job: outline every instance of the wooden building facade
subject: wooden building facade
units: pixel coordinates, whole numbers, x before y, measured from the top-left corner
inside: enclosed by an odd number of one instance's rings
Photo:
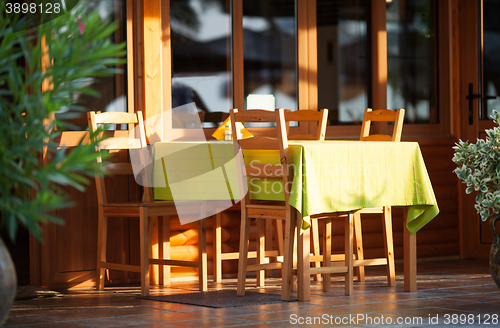
[[[106,10],[107,18],[118,23],[115,42],[127,42],[127,64],[123,68],[125,73],[100,82],[99,89],[104,95],[98,100],[86,100],[90,110],[107,110],[142,111],[147,119],[157,115],[165,116],[162,125],[147,128],[147,134],[166,137],[173,127],[190,134],[189,126],[175,127],[170,117],[173,107],[194,101],[198,110],[206,112],[228,112],[230,108],[249,108],[249,95],[274,95],[274,106],[297,110],[314,110],[325,107],[330,109],[327,139],[355,139],[359,136],[361,116],[365,108],[406,108],[406,114],[402,140],[419,142],[441,213],[417,234],[418,259],[468,258],[487,259],[492,236],[486,225],[481,225],[473,206],[474,197],[465,196],[464,189],[454,174],[453,145],[460,139],[474,141],[491,123],[487,117],[495,105],[495,100],[483,94],[495,96],[500,67],[492,54],[500,33],[493,16],[495,5],[486,0],[365,0],[345,1],[323,0],[108,0],[95,10]],[[30,238],[30,284],[54,287],[91,286],[95,284],[97,213],[97,202],[94,185],[90,185],[86,193],[68,190],[77,206],[57,213],[67,223],[63,226],[44,226],[44,244]],[[138,222],[134,219],[110,220],[108,257],[132,264],[138,264]],[[172,220],[172,256],[186,259],[196,257],[196,226],[183,226]],[[365,256],[383,254],[382,228],[377,217],[363,217]],[[223,212],[223,251],[237,250],[239,238],[239,211]],[[120,180],[114,196],[118,199],[139,199],[142,192],[134,181]],[[394,209],[393,220],[396,259],[402,259],[403,227],[401,210]],[[108,278],[113,283],[137,281],[137,274],[111,271]],[[64,132],[61,142],[70,145],[86,133],[84,117],[81,131]],[[204,135],[209,139],[218,124],[214,121],[203,123]],[[208,224],[209,275],[213,255],[210,217]],[[223,273],[236,274],[237,264],[225,260]],[[181,268],[173,270],[173,277],[195,276],[194,272]],[[335,241],[342,249],[343,227],[334,227]],[[308,125],[300,125],[294,128],[307,131]],[[252,133],[266,133],[266,128],[262,128]]]

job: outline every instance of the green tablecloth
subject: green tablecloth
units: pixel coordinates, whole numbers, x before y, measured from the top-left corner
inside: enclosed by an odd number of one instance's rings
[[[415,233],[437,215],[439,211],[418,143],[412,142],[371,142],[349,141],[291,141],[289,145],[293,175],[290,198],[290,205],[297,209],[304,219],[303,228],[308,228],[308,216],[315,214],[343,211],[387,205],[396,206],[409,206],[407,227],[411,233]],[[237,180],[232,142],[184,142],[156,143],[154,149],[154,159],[159,160],[167,150],[172,163],[177,163],[178,170],[187,172],[185,176],[178,172],[170,174],[185,187],[184,192],[172,191],[168,185],[163,188],[155,188],[155,198],[175,200],[196,199],[240,199]],[[278,180],[254,178],[247,183],[251,198],[259,199],[284,200],[282,183]],[[249,151],[244,153],[246,165],[261,163],[278,164],[280,159],[276,151]],[[154,181],[163,180],[165,175],[162,165],[155,164],[154,169]],[[207,176],[205,172],[210,165],[217,173]],[[173,147],[181,147],[184,151],[172,153]],[[186,151],[186,144],[189,148],[194,150]],[[166,172],[172,171],[170,166]],[[213,183],[217,180],[223,183]]]
[[[234,152],[232,142],[228,141],[200,142],[158,142],[154,144],[152,157],[153,165],[154,199],[161,200],[193,201],[204,200],[240,200],[239,189]]]

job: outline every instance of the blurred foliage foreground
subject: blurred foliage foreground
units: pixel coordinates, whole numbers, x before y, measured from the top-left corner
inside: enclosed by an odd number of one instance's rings
[[[4,7],[0,12],[0,223],[0,229],[7,229],[10,238],[14,241],[19,225],[26,227],[36,238],[41,239],[40,223],[52,222],[63,223],[61,219],[53,215],[54,211],[72,205],[62,187],[70,186],[83,191],[96,170],[103,173],[96,164],[95,141],[77,146],[68,151],[60,149],[57,141],[61,131],[75,129],[67,120],[87,110],[77,105],[78,94],[98,96],[96,91],[91,89],[92,82],[95,78],[119,73],[115,65],[124,63],[125,45],[112,43],[112,35],[117,25],[103,23],[96,12],[89,11],[83,0],[73,10],[53,20],[36,27],[23,30],[23,25],[29,24],[30,16],[7,19]],[[47,68],[43,69],[42,60],[47,54],[49,59]],[[44,148],[47,152],[46,160],[41,160]],[[44,81],[49,87],[41,88]],[[44,39],[47,47],[41,47]]]

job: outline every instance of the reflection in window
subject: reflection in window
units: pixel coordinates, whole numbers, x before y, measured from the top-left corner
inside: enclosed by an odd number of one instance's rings
[[[79,94],[73,95],[74,99],[78,99],[78,104],[88,110],[106,112],[112,111],[127,112],[127,74],[126,65],[119,65],[120,72],[112,76],[98,77],[80,82],[84,85],[90,85],[95,90],[99,92],[99,97]],[[117,23],[117,28],[112,36],[112,41],[118,44],[126,41],[126,23],[127,19],[126,12],[126,0],[92,0],[84,3],[89,11],[97,11],[102,21],[109,25],[113,22]],[[69,121],[77,125],[80,129],[84,130],[88,129],[88,126],[86,114],[74,113],[79,117],[66,121]],[[109,126],[110,130],[115,127]],[[121,128],[126,129],[126,125]]]
[[[295,0],[243,0],[243,20],[244,86],[245,108],[256,107],[260,103],[277,108],[283,108],[293,110],[297,109],[296,37],[295,8]],[[249,94],[253,104],[258,104],[252,106],[247,103]],[[274,95],[274,105],[271,99]]]
[[[387,4],[387,48],[388,58],[387,105],[390,109],[405,108],[405,121],[413,123],[439,123],[437,103],[437,70],[436,37],[437,33],[436,12],[437,1],[427,0],[401,1],[394,0]]]
[[[500,43],[500,21],[498,15],[500,8],[500,2],[496,0],[483,0],[483,7],[483,74],[484,84],[482,85],[483,101],[483,105],[480,114],[480,119],[489,120],[492,113],[493,109],[500,110],[500,58],[498,54]]]
[[[231,22],[229,12],[230,1],[198,0],[170,0],[172,61],[172,106],[177,116],[188,115],[206,119],[202,127],[214,127],[224,115],[204,115],[213,112],[223,112],[227,113],[232,106],[232,86],[230,62],[231,54]],[[177,113],[175,108],[192,102],[196,103],[196,110],[204,113]],[[182,106],[178,111],[188,107],[194,111],[195,106]],[[184,128],[196,127],[196,124],[187,124]],[[206,121],[213,117],[213,122]]]
[[[349,0],[339,1],[317,0],[317,32],[318,72],[317,76],[318,86],[318,102],[319,108],[329,108],[329,125],[361,123],[364,110],[367,106],[368,93],[367,88],[369,80],[369,75],[367,69],[367,25],[366,21],[367,13],[367,3],[362,0]]]

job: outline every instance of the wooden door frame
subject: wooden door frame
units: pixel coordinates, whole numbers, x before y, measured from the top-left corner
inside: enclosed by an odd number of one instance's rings
[[[479,134],[479,124],[469,124],[469,115],[467,95],[469,82],[473,84],[473,92],[478,94],[479,76],[477,70],[478,64],[480,61],[479,52],[475,46],[469,46],[478,44],[479,29],[481,28],[482,18],[478,10],[482,4],[482,0],[471,0],[467,1],[460,1],[458,11],[460,24],[459,31],[460,65],[459,69],[460,73],[460,111],[461,125],[460,138],[465,141],[475,142]],[[459,180],[459,212],[462,229],[461,238],[461,257],[477,259],[488,259],[490,246],[489,244],[481,243],[480,228],[480,219],[474,207],[475,201],[475,193],[467,195],[465,192],[465,185]],[[478,120],[479,103],[480,99],[474,99],[472,116],[474,121]]]

